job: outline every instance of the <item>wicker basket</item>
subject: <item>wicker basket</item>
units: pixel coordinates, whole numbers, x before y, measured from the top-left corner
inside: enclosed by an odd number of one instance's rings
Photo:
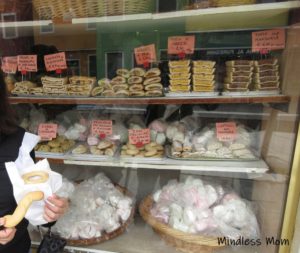
[[[131,212],[131,213],[127,221],[124,223],[116,230],[110,233],[103,233],[102,236],[96,238],[86,239],[80,239],[74,240],[68,239],[67,241],[67,245],[74,246],[83,246],[101,243],[102,242],[110,240],[124,233],[127,228],[133,221],[133,220],[135,213],[135,208],[133,205]],[[125,188],[118,185],[115,185],[115,187],[121,191],[121,192],[127,196],[132,197],[133,195]]]
[[[37,14],[40,19],[63,19],[67,13],[68,14],[77,18],[91,17],[110,16],[119,15],[136,14],[141,13],[152,12],[153,8],[153,0],[33,0],[33,5],[35,10]]]
[[[150,211],[153,205],[153,200],[151,194],[142,201],[139,207],[139,211],[144,220],[152,227],[154,231],[158,233],[166,242],[168,244],[174,247],[178,250],[187,253],[211,253],[218,249],[224,248],[224,245],[219,245],[216,238],[209,237],[192,234],[188,234],[172,228],[156,219],[151,215]]]
[[[220,7],[235,6],[241,5],[254,4],[256,3],[256,0],[212,0],[212,6],[216,7]]]

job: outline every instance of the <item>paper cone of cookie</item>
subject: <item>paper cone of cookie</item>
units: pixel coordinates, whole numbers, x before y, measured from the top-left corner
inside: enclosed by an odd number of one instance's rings
[[[19,156],[15,162],[9,162],[5,163],[6,169],[7,172],[13,187],[14,198],[18,204],[23,204],[31,201],[23,201],[24,197],[31,193],[39,192],[41,196],[40,200],[34,201],[28,205],[28,209],[24,215],[27,220],[33,225],[39,225],[47,223],[43,217],[45,201],[48,197],[53,195],[62,185],[62,176],[56,172],[52,171],[47,160],[45,159],[40,161],[35,164],[30,155],[31,150],[35,147],[41,137],[29,133],[25,133],[22,144],[19,151]],[[31,199],[35,197],[31,197]]]

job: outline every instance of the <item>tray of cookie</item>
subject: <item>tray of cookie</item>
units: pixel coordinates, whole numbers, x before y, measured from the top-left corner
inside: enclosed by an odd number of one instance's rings
[[[224,141],[220,140],[217,136],[216,129],[214,126],[210,126],[204,127],[201,131],[192,133],[185,133],[182,137],[172,141],[172,143],[166,147],[166,154],[168,158],[183,160],[208,160],[251,161],[259,160],[259,154],[255,145],[257,137],[257,133],[251,131],[241,124],[236,127],[236,136],[232,140]]]
[[[150,142],[150,143],[142,145],[134,145],[129,143],[125,144],[121,147],[120,154],[120,159],[122,162],[135,163],[159,163],[165,160],[166,159],[164,146],[155,142]]]
[[[48,141],[43,141],[37,144],[35,148],[35,153],[37,157],[44,157],[48,158],[55,157],[59,157],[63,156],[74,147],[76,141],[70,140],[62,136],[58,136],[58,137],[52,140]]]
[[[68,157],[69,159],[80,160],[97,161],[101,161],[105,160],[112,159],[118,154],[119,146],[118,142],[116,142],[109,140],[100,140],[95,136],[93,137],[89,137],[87,142],[77,143],[77,145],[68,153]]]
[[[152,68],[148,70],[141,68],[134,68],[130,70],[126,69],[118,69],[116,72],[116,76],[110,80],[106,78],[98,80],[98,85],[93,89],[91,93],[93,97],[107,97],[105,98],[114,97],[154,97],[163,96],[163,86],[161,83],[161,72],[159,68]]]

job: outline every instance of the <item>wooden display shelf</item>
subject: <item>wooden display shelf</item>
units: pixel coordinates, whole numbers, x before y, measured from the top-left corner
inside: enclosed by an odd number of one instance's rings
[[[248,103],[287,103],[291,100],[289,96],[281,95],[275,95],[271,96],[244,96],[236,97],[226,96],[204,97],[168,97],[146,98],[80,98],[57,98],[35,97],[10,97],[10,102],[13,104],[20,104],[24,103],[37,104],[69,104],[104,105],[147,105],[153,104],[159,105],[172,104],[225,104]]]

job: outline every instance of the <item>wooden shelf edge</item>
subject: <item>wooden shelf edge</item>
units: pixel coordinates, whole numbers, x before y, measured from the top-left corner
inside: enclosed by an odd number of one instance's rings
[[[118,104],[123,105],[150,105],[159,104],[163,105],[170,104],[222,104],[251,103],[287,103],[290,101],[290,97],[285,95],[276,95],[272,96],[247,96],[231,97],[227,96],[209,97],[170,97],[148,98],[54,98],[32,97],[10,97],[9,101],[13,104],[66,104],[70,104],[105,105],[114,105]]]

